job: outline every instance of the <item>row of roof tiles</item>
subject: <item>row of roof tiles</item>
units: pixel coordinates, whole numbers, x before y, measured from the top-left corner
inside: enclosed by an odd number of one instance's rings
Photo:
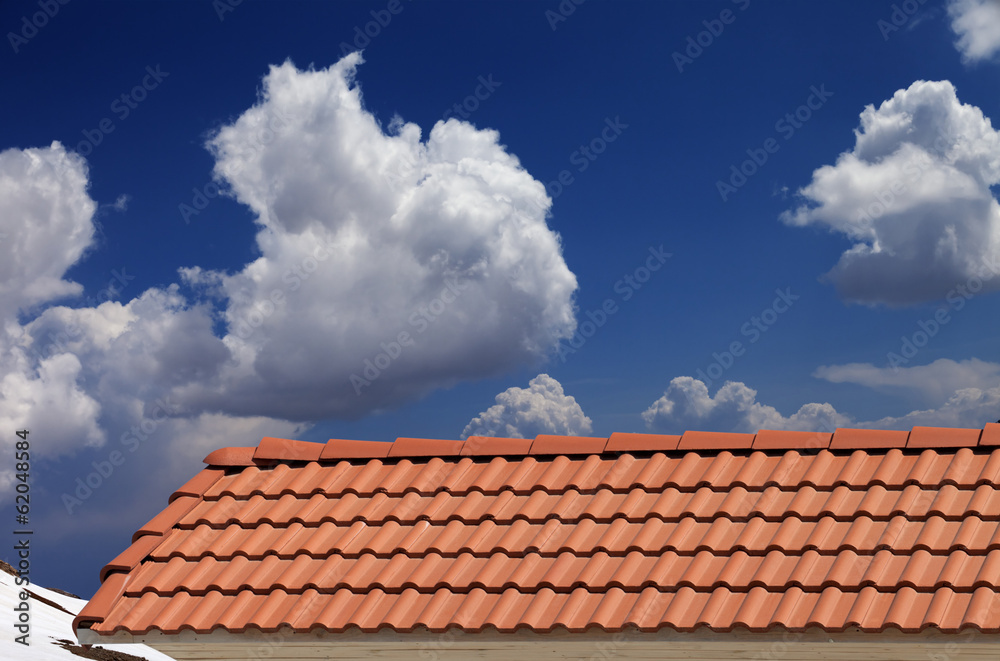
[[[332,439],[323,444],[267,437],[255,448],[234,447],[217,450],[206,457],[205,463],[220,466],[244,466],[277,461],[321,461],[347,459],[466,456],[582,455],[616,452],[638,452],[783,450],[794,449],[814,451],[822,449],[839,450],[905,448],[909,449],[975,447],[1000,447],[1000,424],[990,423],[983,429],[959,429],[915,426],[911,431],[850,429],[838,428],[834,433],[761,430],[757,434],[689,431],[681,435],[615,433],[606,438],[548,435],[539,435],[532,439],[472,436],[463,441],[401,437],[390,443],[354,440]]]
[[[330,465],[314,462],[296,466],[280,463],[271,468],[250,466],[229,475],[224,468],[206,468],[174,494],[171,499],[187,496],[216,500],[226,495],[244,499],[257,494],[271,498],[290,493],[305,496],[316,494],[354,494],[358,496],[450,493],[457,496],[477,492],[493,495],[505,490],[524,495],[541,489],[553,494],[573,490],[590,493],[602,488],[622,493],[639,487],[656,493],[671,488],[690,491],[705,487],[718,491],[741,487],[758,491],[773,485],[787,491],[804,488],[829,489],[842,485],[858,489],[875,487],[900,488],[913,484],[932,489],[950,484],[964,488],[1000,483],[1000,448],[977,451],[964,447],[955,450],[926,449],[915,454],[895,449],[872,454],[861,450],[842,455],[825,450],[809,455],[792,449],[778,455],[755,452],[740,457],[728,451],[704,455],[689,453],[677,457],[658,452],[649,456],[626,454],[619,456],[493,458],[487,462],[463,458],[404,459],[392,464],[375,458],[361,465],[343,461]]]
[[[517,557],[532,553],[553,556],[567,551],[582,556],[603,552],[619,556],[635,551],[650,555],[672,551],[686,556],[705,550],[722,555],[738,551],[760,555],[777,549],[788,552],[814,550],[827,554],[850,550],[869,554],[885,548],[908,554],[921,549],[940,554],[961,550],[980,555],[1000,547],[1000,521],[970,517],[961,521],[947,521],[938,517],[912,522],[901,516],[883,522],[863,517],[848,522],[825,518],[810,522],[791,517],[776,523],[754,518],[742,523],[723,518],[701,523],[689,518],[670,523],[655,518],[642,523],[630,523],[618,518],[610,523],[597,523],[587,519],[574,524],[550,520],[541,525],[519,520],[504,526],[488,520],[472,525],[454,521],[442,526],[423,522],[405,526],[392,521],[374,527],[361,522],[348,526],[328,522],[313,528],[296,523],[278,528],[265,523],[251,529],[233,525],[218,530],[202,525],[190,530],[175,531],[164,538],[151,535],[143,537],[104,568],[103,576],[114,571],[129,571],[147,556],[160,562],[175,556],[196,560],[206,555],[225,560],[242,555],[257,560],[270,555],[291,559],[301,554],[323,559],[335,553],[349,558],[371,553],[381,558],[401,554],[413,557],[436,553],[453,558],[467,552],[481,557],[499,553]]]
[[[124,596],[137,597],[151,591],[163,596],[185,591],[199,596],[215,591],[235,596],[244,590],[263,595],[277,588],[289,593],[300,593],[312,589],[325,594],[344,589],[361,593],[377,589],[398,593],[405,590],[469,592],[477,588],[499,593],[511,587],[523,592],[537,592],[545,587],[563,593],[582,587],[592,592],[605,592],[613,588],[636,592],[652,586],[666,592],[688,587],[703,591],[722,587],[745,592],[754,587],[793,586],[813,593],[834,585],[851,592],[870,586],[886,592],[908,586],[920,592],[932,592],[947,586],[959,593],[995,585],[1000,572],[1000,548],[983,555],[972,555],[960,550],[947,555],[935,555],[921,549],[908,556],[887,550],[865,555],[849,550],[827,556],[812,550],[793,555],[775,549],[760,557],[740,551],[721,556],[705,550],[685,557],[671,551],[653,557],[635,551],[620,557],[601,552],[587,557],[565,552],[553,557],[531,553],[519,558],[501,554],[479,557],[466,553],[453,558],[434,553],[421,557],[398,555],[389,558],[366,554],[351,558],[335,554],[322,559],[300,554],[289,560],[270,555],[255,561],[239,555],[231,560],[218,560],[209,556],[196,561],[175,557],[166,562],[144,563],[127,585]]]
[[[911,520],[935,516],[953,520],[975,515],[984,518],[1000,517],[1000,491],[986,484],[974,490],[947,485],[936,491],[911,485],[903,489],[888,489],[878,486],[859,491],[842,486],[829,491],[806,487],[798,491],[783,491],[775,487],[753,492],[739,486],[728,491],[714,491],[706,487],[688,493],[671,488],[659,493],[637,488],[623,494],[601,489],[591,494],[572,490],[555,495],[539,490],[529,495],[517,495],[509,491],[487,496],[477,491],[460,497],[442,491],[435,496],[422,496],[412,492],[398,498],[379,493],[366,498],[350,493],[339,495],[316,494],[304,499],[288,493],[277,499],[256,495],[244,500],[226,496],[216,500],[195,501],[192,508],[177,521],[179,526],[189,528],[203,523],[217,528],[237,521],[244,525],[291,522],[315,525],[326,521],[347,524],[356,521],[413,523],[423,520],[435,522],[461,521],[469,524],[488,519],[502,525],[522,519],[536,524],[555,519],[568,522],[585,518],[604,523],[618,518],[637,523],[655,517],[666,521],[689,517],[699,520],[760,518],[773,521],[787,518],[814,519],[829,517],[844,521],[862,516],[883,520],[905,514]]]
[[[455,625],[469,631],[600,627],[613,631],[631,623],[646,628],[806,627],[814,623],[831,632],[853,624],[866,630],[974,627],[1000,631],[996,576],[1000,565],[1000,424],[981,430],[839,431],[829,436],[768,431],[753,435],[687,433],[682,437],[617,434],[607,438],[470,439],[466,442],[401,439],[392,444],[340,441],[318,444],[267,438],[256,448],[230,448],[211,453],[208,466],[174,494],[168,507],[135,534],[133,544],[102,570],[103,585],[75,622],[97,632],[274,629],[285,623],[299,631],[429,627],[438,631]]]
[[[150,591],[140,597],[122,597],[114,606],[105,622],[95,623],[92,630],[108,634],[121,629],[143,635],[155,628],[170,635],[188,629],[205,634],[215,629],[276,631],[284,626],[306,633],[318,627],[336,633],[355,627],[371,632],[384,628],[407,632],[421,626],[436,632],[458,627],[467,631],[481,631],[491,627],[505,633],[526,627],[543,633],[562,626],[572,632],[596,628],[615,631],[629,625],[652,631],[666,625],[683,632],[705,626],[721,632],[739,626],[761,631],[780,625],[797,631],[814,625],[833,632],[856,626],[863,631],[882,631],[893,627],[911,633],[934,627],[947,632],[969,627],[997,633],[1000,595],[985,586],[964,594],[945,587],[932,592],[918,592],[905,586],[896,592],[881,592],[871,586],[854,593],[830,586],[819,592],[807,592],[794,586],[777,592],[757,586],[745,593],[722,588],[702,593],[687,587],[668,593],[650,587],[635,593],[614,588],[602,594],[580,588],[564,594],[545,588],[536,593],[523,593],[512,588],[497,594],[478,589],[463,594],[444,589],[428,594],[409,589],[398,594],[376,589],[362,595],[346,589],[327,594],[311,590],[295,595],[278,588],[264,596],[245,591],[234,597],[213,591],[198,597],[185,592],[165,597]]]

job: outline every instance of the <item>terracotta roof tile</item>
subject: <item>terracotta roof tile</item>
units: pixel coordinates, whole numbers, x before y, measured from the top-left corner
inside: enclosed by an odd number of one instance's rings
[[[102,622],[116,603],[121,600],[126,586],[129,580],[129,574],[116,572],[103,577],[101,586],[75,618],[73,624],[74,630],[82,627],[89,628],[94,624]]]
[[[675,451],[682,436],[676,435],[642,434],[631,433],[613,433],[609,438],[604,452],[643,452],[647,451],[658,452]]]
[[[175,525],[178,521],[195,507],[202,500],[195,496],[182,496],[178,498],[172,498],[168,507],[157,515],[131,536],[133,543],[143,536],[148,535],[163,535]]]
[[[534,439],[488,437],[480,436],[470,436],[466,440],[461,451],[461,455],[484,456],[523,455],[527,454]]]
[[[621,629],[625,627],[765,631],[771,628],[882,631],[890,627],[913,633],[930,627],[949,633],[969,626],[1000,633],[1000,424],[982,430],[915,428],[910,432],[839,429],[834,434],[762,430],[755,435],[688,432],[681,436],[618,433],[606,438],[540,436],[533,439],[470,438],[465,441],[405,438],[388,443],[332,439],[324,444],[267,438],[256,448],[227,448],[209,454],[207,468],[170,496],[169,506],[138,531],[133,544],[102,570],[102,587],[75,622],[101,634],[258,629],[397,630],[461,628],[470,631]]]
[[[910,433],[906,448],[940,448],[963,447],[975,447],[978,443],[982,430],[976,429],[959,429],[916,426]]]
[[[141,561],[162,542],[162,537],[155,535],[145,535],[135,541],[102,569],[100,578],[102,582],[111,574],[117,572],[123,572],[127,573],[138,566]]]
[[[678,450],[689,450],[750,449],[755,438],[755,434],[733,433],[724,433],[689,431],[683,434],[678,446]]]
[[[877,449],[900,448],[905,447],[910,433],[906,431],[838,428],[834,433],[829,448],[833,450]]]
[[[460,455],[464,442],[449,440],[410,438],[400,437],[392,445],[387,457],[416,457],[447,456]]]
[[[324,448],[322,444],[264,436],[253,457],[255,461],[318,461]]]
[[[979,440],[979,446],[984,447],[993,447],[1000,446],[1000,424],[996,423],[986,423]]]
[[[537,435],[530,448],[529,454],[536,455],[548,455],[552,454],[565,455],[592,454],[602,454],[609,439],[599,438],[569,436]]]
[[[237,521],[250,526],[265,522],[298,521],[306,525],[334,522],[348,523],[359,520],[371,524],[392,520],[411,524],[419,520],[456,520],[474,525],[487,517],[497,523],[509,523],[517,519],[540,521],[551,518],[569,522],[584,517],[600,522],[620,518],[636,522],[655,516],[665,520],[691,516],[700,520],[723,517],[734,520],[756,517],[773,521],[793,516],[804,519],[815,519],[826,516],[842,519],[863,515],[884,520],[904,513],[914,519],[935,515],[951,519],[976,515],[994,517],[1000,515],[1000,493],[989,488],[961,489],[949,483],[936,490],[911,484],[906,487],[890,489],[877,485],[864,490],[841,485],[820,490],[807,485],[794,492],[771,486],[761,491],[750,491],[740,486],[721,492],[705,486],[685,492],[670,486],[660,494],[637,488],[620,494],[604,488],[585,493],[574,488],[550,494],[542,489],[523,496],[507,490],[489,496],[477,491],[461,496],[442,491],[432,496],[409,492],[403,496],[391,496],[381,493],[366,499],[349,492],[339,498],[321,493],[302,498],[290,493],[270,498],[257,494],[244,501],[227,495],[215,500],[201,500],[187,511],[169,515],[184,527],[205,523],[215,528]],[[153,532],[152,522],[142,530]]]
[[[945,632],[957,632],[962,625],[971,625],[988,632],[996,633],[997,593],[989,588],[980,588],[972,593],[958,593],[946,587],[930,593],[917,593],[908,588],[885,594],[870,588],[855,593],[832,586],[821,592],[806,592],[794,587],[778,593],[760,587],[743,594],[719,587],[702,593],[686,587],[674,592],[661,592],[651,587],[639,593],[596,593],[580,588],[564,594],[545,589],[537,593],[521,593],[512,588],[503,594],[489,594],[477,589],[463,594],[441,589],[432,595],[408,591],[395,595],[378,589],[362,595],[343,590],[330,594],[308,593],[293,596],[279,589],[265,596],[244,592],[233,598],[210,601],[184,593],[162,597],[153,593],[120,599],[109,617],[122,623],[111,626],[101,622],[92,629],[108,633],[120,630],[148,633],[154,628],[142,623],[149,621],[164,622],[163,633],[179,633],[185,627],[204,634],[216,629],[277,631],[282,625],[302,630],[317,621],[335,632],[357,627],[363,632],[374,632],[386,625],[403,632],[422,627],[441,632],[454,623],[467,631],[481,631],[489,627],[508,633],[524,625],[542,633],[561,627],[574,632],[597,626],[606,630],[620,630],[630,625],[648,630],[658,628],[665,619],[682,632],[704,627],[727,632],[739,626],[761,632],[778,626],[800,631],[815,625],[827,631],[843,631],[853,626],[872,631],[893,627],[912,634],[932,625]],[[303,620],[301,613],[304,602],[314,614]]]
[[[388,443],[383,442],[333,439],[329,439],[320,456],[320,460],[327,460],[361,458],[383,458],[387,456],[392,446]]]
[[[224,469],[214,468],[205,468],[193,477],[184,485],[174,492],[170,497],[169,502],[173,502],[176,499],[182,496],[187,496],[200,497],[220,479],[225,473]]]
[[[832,434],[828,433],[770,430],[759,430],[752,443],[752,450],[763,450],[794,449],[806,451],[814,451],[829,447],[831,440]]]
[[[253,456],[257,447],[226,447],[214,451],[204,458],[204,463],[210,466],[222,466],[226,467],[253,466]]]

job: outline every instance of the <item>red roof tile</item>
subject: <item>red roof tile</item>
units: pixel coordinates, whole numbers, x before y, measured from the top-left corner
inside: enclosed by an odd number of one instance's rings
[[[966,627],[1000,633],[1000,424],[982,430],[916,428],[911,432],[841,429],[832,434],[762,430],[757,435],[689,432],[681,436],[614,434],[609,438],[540,436],[534,439],[471,438],[465,441],[401,438],[393,443],[335,440],[322,444],[267,438],[256,448],[228,448],[211,453],[205,469],[171,496],[169,506],[136,533],[133,544],[102,570],[102,587],[75,621],[99,634],[259,629],[328,630],[428,629],[582,631],[590,627],[727,631],[736,627],[876,631],[892,627],[911,633],[930,628],[952,633]]]
[[[907,446],[909,432],[905,431],[886,430],[852,429],[838,428],[835,432],[829,447],[831,450],[860,449],[876,449],[903,448]]]
[[[602,454],[609,439],[599,438],[568,436],[538,435],[532,444],[529,453],[535,455],[561,454],[568,455],[591,454]]]
[[[252,466],[256,447],[228,447],[219,449],[209,454],[205,459],[205,463],[211,466]]]
[[[463,446],[463,441],[432,439],[408,438],[398,438],[391,445],[388,457],[418,457],[451,456],[460,454]]]
[[[676,450],[681,436],[675,435],[640,434],[631,433],[612,433],[605,448],[605,452],[636,452],[641,451],[664,452]]]
[[[387,456],[391,448],[391,444],[383,442],[333,439],[329,439],[320,456],[321,460],[361,458],[383,458]]]
[[[470,436],[463,444],[461,454],[469,456],[492,456],[515,455],[525,455],[529,452],[533,439],[486,437],[480,436]]]
[[[906,448],[918,448],[973,447],[978,445],[980,435],[983,430],[975,429],[958,429],[931,427],[924,427],[916,426],[910,433]]]
[[[833,434],[827,433],[772,430],[759,430],[752,443],[752,450],[776,450],[783,449],[816,450],[828,448]]]
[[[264,437],[253,455],[254,461],[318,461],[324,448],[322,444],[270,437]]]
[[[755,438],[755,434],[735,433],[719,433],[695,431],[688,431],[683,434],[678,446],[679,450],[696,450],[741,449],[750,449]]]
[[[206,468],[201,471],[179,489],[172,494],[170,498],[170,502],[180,497],[185,496],[201,497],[218,479],[224,475],[224,471],[220,469]]]
[[[993,447],[1000,446],[1000,424],[996,423],[987,423],[979,439],[979,446],[984,447]]]

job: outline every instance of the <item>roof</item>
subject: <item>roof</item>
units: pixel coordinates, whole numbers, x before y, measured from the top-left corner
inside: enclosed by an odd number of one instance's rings
[[[916,427],[909,431],[839,429],[833,434],[763,430],[756,434],[688,432],[680,436],[614,433],[609,439],[541,435],[531,439],[471,437],[465,441],[400,438],[393,443],[339,440],[319,444],[267,437],[255,448],[225,448],[208,455],[205,468],[170,497],[169,506],[134,534],[132,545],[101,570],[102,586],[74,624],[100,635],[228,631],[398,631],[516,631],[659,629],[729,631],[735,628],[879,632],[888,629],[955,632],[967,627],[1000,633],[1000,423],[981,430]]]

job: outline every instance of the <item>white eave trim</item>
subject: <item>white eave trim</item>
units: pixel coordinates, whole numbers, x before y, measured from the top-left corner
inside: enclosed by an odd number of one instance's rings
[[[816,628],[803,632],[780,630],[757,633],[743,629],[730,632],[697,631],[688,633],[665,629],[655,632],[641,632],[634,629],[618,632],[595,630],[575,634],[564,630],[543,633],[521,630],[511,634],[490,630],[473,634],[454,629],[440,634],[424,629],[404,634],[385,629],[370,634],[356,629],[339,634],[318,630],[306,633],[284,630],[266,634],[252,629],[242,634],[219,630],[203,635],[188,630],[175,635],[152,632],[141,636],[121,632],[107,636],[84,629],[77,632],[82,644],[143,643],[179,659],[198,649],[214,648],[221,658],[237,658],[253,649],[260,656],[263,647],[290,651],[321,647],[330,653],[329,658],[355,658],[369,651],[385,655],[432,651],[439,660],[468,658],[473,649],[484,658],[511,658],[522,650],[526,658],[623,658],[691,659],[694,655],[701,659],[766,658],[788,661],[821,658],[830,661],[908,660],[925,661],[944,655],[951,661],[966,659],[983,661],[1000,658],[1000,634],[967,629],[959,633],[945,633],[932,629],[919,633],[903,633],[896,630],[867,634],[856,629],[834,634]],[[551,657],[538,654],[542,648],[551,650]]]

